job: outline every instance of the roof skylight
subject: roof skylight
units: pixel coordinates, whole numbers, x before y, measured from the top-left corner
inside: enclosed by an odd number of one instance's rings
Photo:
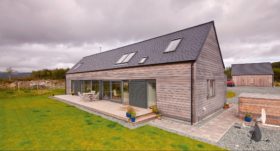
[[[81,66],[82,64],[83,63],[79,63],[75,66],[74,66],[73,70],[75,70]]]
[[[170,52],[175,51],[181,41],[181,39],[177,39],[172,41],[171,41],[168,46],[165,50],[164,52]]]
[[[135,52],[131,53],[125,58],[125,60],[121,63],[126,63],[130,61],[131,59],[135,54]]]
[[[122,55],[122,57],[115,63],[117,64],[126,63],[130,61],[131,59],[135,54],[135,52],[127,54]]]
[[[143,57],[139,62],[139,64],[143,64],[147,59],[147,57]]]
[[[115,63],[119,64],[123,62],[124,60],[124,58],[125,60],[128,55],[129,54],[125,54]]]

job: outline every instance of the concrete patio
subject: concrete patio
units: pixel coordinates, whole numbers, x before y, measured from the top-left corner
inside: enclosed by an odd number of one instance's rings
[[[126,116],[127,105],[119,104],[121,103],[117,103],[110,101],[104,100],[90,101],[92,102],[82,100],[79,96],[71,95],[57,95],[53,97],[55,99],[63,102],[69,104],[76,106],[80,108],[85,108],[85,109],[109,116],[123,121],[128,122],[128,118]],[[140,108],[138,107],[133,107],[136,112],[136,124],[148,121],[155,118],[156,116],[152,111],[151,109]]]
[[[173,119],[164,118],[160,120],[154,120],[148,123],[151,125],[162,129],[182,135],[190,137],[204,141],[215,144],[216,143],[222,138],[227,131],[231,128],[234,123],[240,123],[241,121],[237,116],[237,105],[233,104],[232,104],[231,108],[226,110],[222,110],[210,116],[209,118],[202,121],[195,125],[192,125],[172,120]]]

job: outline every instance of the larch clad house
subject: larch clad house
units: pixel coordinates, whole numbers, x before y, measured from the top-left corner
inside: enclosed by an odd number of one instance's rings
[[[272,87],[273,85],[273,76],[274,74],[271,63],[265,62],[267,63],[259,63],[239,64],[233,64],[232,67],[232,77],[233,81],[236,86],[251,86],[268,87]]]
[[[214,21],[203,24],[146,40],[104,52],[84,57],[71,69],[68,72],[66,76],[66,94],[82,92],[88,92],[92,90],[99,92],[99,98],[102,100],[109,100],[115,102],[143,108],[148,108],[156,104],[160,112],[164,116],[181,120],[188,122],[195,123],[218,110],[222,108],[225,102],[226,84],[225,86],[226,78],[224,74],[224,65],[214,23]]]

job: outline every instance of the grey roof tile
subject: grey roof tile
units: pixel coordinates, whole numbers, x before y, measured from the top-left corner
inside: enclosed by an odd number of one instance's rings
[[[244,75],[273,75],[274,73],[272,69],[272,67],[271,63],[267,62],[263,62],[265,63],[257,63],[241,64],[232,64],[232,70],[231,72],[233,76]]]
[[[209,32],[214,22],[210,22],[199,25],[168,34],[125,46],[108,51],[84,57],[77,63],[82,63],[82,65],[76,69],[73,68],[68,71],[68,73],[73,73],[82,72],[103,70],[137,66],[150,65],[179,62],[186,61],[193,61],[197,58]],[[177,51],[165,53],[163,52],[171,41],[178,38],[182,38],[180,43],[176,50]],[[135,56],[126,64],[120,64],[116,65],[117,60],[123,55],[132,52],[136,52]],[[138,64],[142,57],[149,57],[144,64]]]

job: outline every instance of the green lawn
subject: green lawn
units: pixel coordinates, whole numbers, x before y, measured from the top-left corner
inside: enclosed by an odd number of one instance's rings
[[[235,92],[231,91],[227,91],[227,96],[225,97],[230,98],[232,98],[236,96]]]
[[[45,149],[46,150],[83,150],[87,149],[94,150],[98,150],[102,149],[109,150],[115,149],[126,150],[138,149],[139,150],[153,150],[157,149],[164,150],[222,150],[221,148],[175,134],[167,132],[151,126],[146,126],[131,130],[116,123],[88,113],[80,110],[74,107],[48,98],[49,95],[63,93],[63,90],[58,90],[50,92],[46,90],[40,91],[33,91],[27,90],[18,92],[14,91],[0,90],[0,150],[16,150],[20,149],[37,150]]]

